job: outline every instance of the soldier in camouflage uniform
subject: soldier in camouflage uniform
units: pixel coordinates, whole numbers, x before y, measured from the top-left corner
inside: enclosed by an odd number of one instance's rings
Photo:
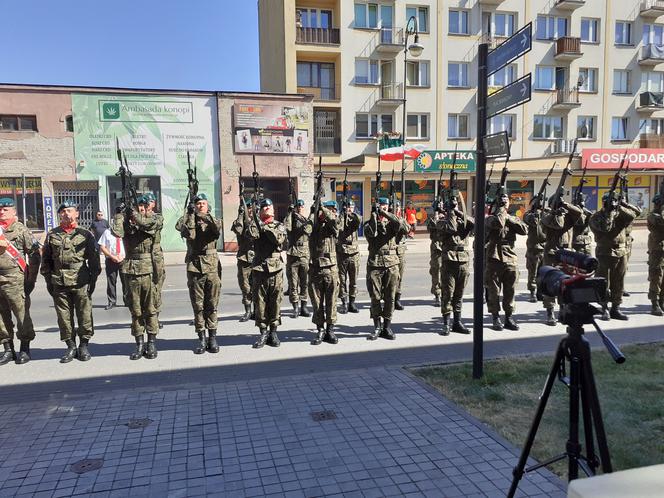
[[[0,341],[4,351],[0,357],[0,365],[6,364],[13,360],[18,364],[23,364],[30,360],[30,342],[36,337],[30,313],[30,295],[34,288],[39,272],[41,257],[38,243],[28,228],[18,221],[14,201],[10,198],[1,198],[0,203],[0,316]],[[16,318],[17,336],[21,344],[19,355],[14,354],[14,332],[11,314]]]
[[[337,217],[337,203],[333,199],[323,203],[318,212],[311,215],[310,220],[313,230],[309,239],[311,257],[309,291],[313,308],[313,322],[316,326],[317,332],[316,338],[312,341],[312,345],[319,345],[323,341],[336,345],[338,341],[333,329],[337,319],[336,302],[339,290],[339,276],[336,253],[337,239],[339,232],[339,225]]]
[[[122,238],[126,253],[126,257],[121,270],[125,278],[127,303],[132,317],[131,332],[135,339],[137,349],[130,355],[130,359],[137,360],[144,356],[148,359],[153,359],[157,357],[156,338],[159,330],[158,317],[155,299],[156,285],[158,277],[155,273],[155,266],[153,260],[154,251],[153,247],[155,239],[163,227],[163,217],[148,214],[146,208],[149,200],[141,196],[138,201],[138,206],[129,210],[123,205],[118,206],[118,213],[114,216],[111,230],[114,236]],[[148,341],[145,345],[144,333],[147,333]]]
[[[544,249],[544,244],[546,240],[546,236],[541,226],[542,208],[539,203],[531,208],[524,216],[524,223],[528,226],[528,231],[526,245],[526,266],[528,274],[527,283],[527,287],[530,293],[529,302],[533,303],[537,302],[536,292],[537,286],[537,275],[543,261]]]
[[[391,340],[396,339],[391,327],[392,315],[395,308],[395,299],[398,285],[400,260],[397,250],[396,236],[406,236],[410,228],[405,221],[388,210],[389,202],[387,198],[382,197],[378,199],[379,209],[374,208],[370,218],[364,225],[364,234],[369,246],[369,253],[367,263],[367,287],[371,300],[371,314],[374,324],[374,329],[367,340],[376,340],[379,336]]]
[[[544,255],[543,264],[550,266],[557,266],[556,253],[559,249],[571,249],[572,235],[572,230],[575,225],[584,212],[578,207],[561,199],[559,206],[555,209],[550,209],[542,214],[541,225],[546,237],[546,241],[544,247]],[[543,296],[543,305],[546,311],[546,319],[545,323],[550,326],[556,326],[556,321],[554,314],[555,298],[548,296]]]
[[[339,218],[339,234],[337,242],[336,251],[340,280],[339,293],[342,304],[340,311],[342,313],[350,312],[355,313],[359,312],[355,302],[357,294],[357,281],[359,276],[360,258],[358,239],[358,230],[362,221],[360,216],[355,211],[355,202],[350,199],[345,214]]]
[[[504,327],[510,330],[518,330],[519,327],[513,317],[513,313],[515,309],[515,289],[519,276],[519,270],[516,252],[514,248],[517,235],[527,235],[527,225],[517,217],[508,214],[509,198],[505,190],[497,192],[499,196],[497,213],[486,217],[486,234],[485,255],[486,259],[485,282],[487,298],[487,307],[493,318],[493,329],[499,331],[503,329],[503,324],[500,319],[500,294],[501,286],[503,292],[502,303],[505,314],[505,322]]]
[[[252,318],[252,270],[254,255],[253,244],[255,243],[249,234],[249,229],[253,215],[253,206],[250,201],[241,200],[237,218],[233,223],[231,229],[237,236],[238,249],[236,257],[237,259],[237,276],[238,282],[242,295],[242,302],[244,306],[245,312],[240,319],[240,322],[245,322]]]
[[[627,267],[627,238],[625,230],[640,213],[640,209],[624,201],[620,201],[616,194],[609,192],[602,196],[603,207],[591,216],[589,225],[595,237],[596,247],[595,254],[598,261],[598,267],[595,276],[607,278],[608,295],[612,304],[610,311],[608,309],[608,302],[603,303],[603,309],[602,320],[612,319],[626,320],[629,318],[619,309],[622,302],[624,283],[624,279]]]
[[[298,199],[295,206],[289,206],[289,210],[284,222],[288,240],[286,271],[289,289],[289,299],[293,308],[293,318],[300,316],[307,317],[311,316],[307,308],[307,298],[309,262],[310,257],[309,246],[309,239],[312,230],[311,222],[304,214],[305,207],[303,199]]]
[[[280,343],[276,330],[281,323],[280,308],[283,289],[283,265],[281,257],[281,252],[287,237],[284,225],[274,219],[274,207],[271,199],[263,198],[260,204],[260,214],[255,214],[250,224],[248,233],[253,240],[255,253],[252,270],[253,288],[253,299],[255,311],[255,323],[259,328],[260,336],[253,348],[262,348],[266,343],[271,346],[278,347]]]
[[[158,231],[155,236],[153,248],[153,261],[154,269],[155,289],[154,293],[155,297],[155,307],[157,311],[157,316],[159,328],[163,328],[163,324],[159,319],[162,307],[162,291],[165,280],[165,268],[163,252],[161,245],[161,231]],[[144,195],[148,203],[146,207],[147,214],[160,218],[163,227],[163,215],[156,211],[156,197],[152,192],[148,192]]]
[[[656,194],[653,199],[654,206],[647,219],[649,233],[648,240],[648,246],[649,290],[648,297],[651,302],[651,309],[650,313],[655,316],[660,316],[664,315],[663,306],[664,308],[664,217],[662,213],[662,209],[664,202],[664,197],[660,194]]]
[[[76,357],[81,361],[88,361],[91,357],[87,346],[94,333],[91,297],[101,270],[97,244],[92,233],[86,229],[78,227],[79,212],[76,204],[71,201],[65,201],[57,208],[61,224],[48,232],[43,249],[41,273],[45,277],[48,292],[53,297],[60,333],[60,339],[66,343],[67,350],[60,363],[69,363]],[[79,327],[74,331],[74,315]],[[77,334],[80,339],[78,349],[75,340]]]
[[[470,332],[461,321],[461,311],[464,291],[469,275],[470,256],[469,251],[469,236],[474,230],[474,219],[466,215],[465,204],[458,191],[454,190],[447,201],[444,211],[436,224],[437,228],[441,233],[441,245],[442,261],[440,271],[441,301],[441,311],[443,318],[443,324],[440,334],[445,336],[450,334],[450,327],[449,320],[451,311],[453,314],[453,321],[451,331],[468,335]]]
[[[400,233],[396,236],[397,252],[399,259],[399,271],[397,287],[394,304],[394,310],[403,310],[404,308],[401,302],[402,286],[406,263],[405,256],[407,248],[406,245],[407,237],[410,230],[409,224],[409,231],[404,234]],[[402,215],[402,210],[400,201],[396,200],[395,203],[395,207],[394,214],[405,223],[405,219]]]
[[[216,245],[222,229],[222,221],[213,217],[210,211],[207,196],[203,193],[199,193],[187,208],[187,214],[181,217],[176,224],[176,229],[187,242],[187,253],[185,259],[187,266],[187,283],[191,302],[194,313],[195,328],[199,341],[194,350],[194,354],[202,354],[206,351],[216,353],[220,350],[216,340],[218,322],[217,311],[221,288],[221,268]],[[208,333],[206,339],[206,328]]]
[[[589,225],[590,219],[593,213],[585,207],[587,198],[586,194],[580,193],[575,203],[583,212],[573,227],[572,240],[572,246],[573,250],[587,255],[591,255],[592,236]]]
[[[430,267],[429,272],[431,276],[431,292],[434,296],[434,306],[440,307],[441,303],[441,285],[440,280],[441,276],[442,254],[442,242],[443,232],[437,228],[440,220],[441,216],[437,200],[433,204],[433,215],[427,219],[427,228],[430,238]]]

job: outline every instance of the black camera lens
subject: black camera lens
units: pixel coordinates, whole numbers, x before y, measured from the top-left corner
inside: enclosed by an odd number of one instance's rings
[[[563,281],[571,277],[570,276],[557,268],[550,266],[541,266],[538,272],[537,283],[538,292],[546,296],[553,297],[557,297],[561,294]]]
[[[556,251],[555,257],[558,263],[574,267],[587,273],[594,272],[598,266],[598,260],[592,256],[566,249],[560,249]]]

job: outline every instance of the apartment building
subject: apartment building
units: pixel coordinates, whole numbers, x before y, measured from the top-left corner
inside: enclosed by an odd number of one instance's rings
[[[375,137],[379,131],[401,131],[406,83],[407,142],[423,145],[427,152],[407,165],[407,196],[424,209],[435,192],[439,166],[446,164],[451,150],[472,151],[476,148],[477,55],[479,43],[488,42],[492,48],[531,22],[533,36],[532,51],[489,78],[489,93],[529,73],[532,77],[532,101],[489,120],[488,133],[507,130],[511,140],[510,186],[515,212],[522,214],[554,160],[564,164],[575,139],[579,141],[573,169],[589,164],[589,206],[596,207],[620,160],[616,152],[631,149],[630,198],[647,208],[664,169],[658,149],[664,149],[664,0],[412,0],[258,0],[262,91],[312,93],[314,97],[314,154],[321,155],[327,176],[338,178],[347,165],[365,212],[370,203],[373,173],[377,166]],[[404,28],[409,17],[415,16],[423,51],[419,58],[409,58],[404,82]],[[462,189],[473,200],[474,161],[471,154],[461,176]]]

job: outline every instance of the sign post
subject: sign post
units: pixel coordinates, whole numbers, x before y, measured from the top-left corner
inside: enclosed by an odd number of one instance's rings
[[[531,100],[531,72],[523,77],[504,87],[500,90],[488,96],[487,100],[486,109],[487,119],[511,109]]]
[[[484,142],[485,153],[487,158],[510,157],[510,145],[507,131],[503,131],[497,133],[485,136],[483,140]]]

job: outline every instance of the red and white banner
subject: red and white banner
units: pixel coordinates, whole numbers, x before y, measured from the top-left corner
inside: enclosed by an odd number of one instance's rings
[[[664,169],[664,149],[650,149],[640,148],[627,150],[615,149],[583,149],[582,156],[582,166],[587,165],[588,169],[597,169],[608,170],[617,169],[625,156],[631,170],[647,169]]]
[[[381,149],[379,153],[382,161],[392,161],[401,160],[404,155],[404,147],[400,146],[392,147]],[[406,144],[405,149],[405,157],[408,159],[416,159],[426,148],[422,145],[410,145]]]

